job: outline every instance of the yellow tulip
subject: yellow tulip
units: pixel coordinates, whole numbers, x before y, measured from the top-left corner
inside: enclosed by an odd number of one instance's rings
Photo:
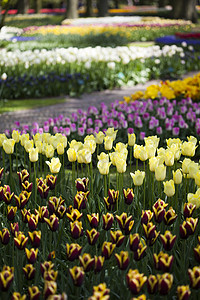
[[[64,153],[64,144],[63,143],[59,143],[57,146],[57,151],[58,155],[63,155]]]
[[[189,171],[188,167],[191,162],[192,162],[191,159],[187,158],[185,158],[182,163],[182,172],[186,174],[190,172]]]
[[[107,136],[105,136],[104,140],[104,144],[105,150],[110,151],[112,149],[113,145],[113,137]]]
[[[164,182],[163,181],[164,188],[164,192],[168,197],[172,197],[175,193],[175,187],[174,182],[171,178],[171,180]]]
[[[180,169],[175,170],[177,171],[172,171],[174,183],[176,184],[180,184],[182,181],[182,174]]]
[[[157,149],[154,144],[149,144],[145,146],[146,152],[147,150],[148,159],[153,158],[151,157],[155,157],[156,149]]]
[[[76,140],[72,140],[71,143],[69,143],[70,148],[73,148],[76,152],[76,154],[78,150],[79,151],[82,147],[83,149],[83,145],[82,142],[77,142]]]
[[[193,136],[189,136],[191,137],[187,137],[189,143],[190,142],[192,142],[196,147],[197,142],[197,138]]]
[[[14,139],[5,139],[3,143],[3,148],[7,155],[8,154],[12,154],[14,151],[14,147],[15,143]]]
[[[200,186],[200,170],[197,172],[196,173],[194,176],[195,183],[199,188]]]
[[[166,166],[163,165],[165,164],[160,164],[156,167],[155,172],[155,177],[157,181],[163,181],[166,177]]]
[[[195,161],[191,161],[191,162],[188,166],[188,172],[189,170],[188,177],[189,178],[194,178],[195,174],[199,171],[199,164],[194,162]]]
[[[134,146],[136,141],[136,136],[133,132],[132,134],[128,133],[128,145],[130,146]]]
[[[137,159],[139,159],[139,154],[141,147],[140,145],[136,144],[134,146],[134,157]]]
[[[152,146],[153,144],[153,147],[157,148],[159,144],[160,138],[156,136],[149,136],[144,138],[145,144],[145,146]]]
[[[45,150],[45,154],[47,158],[52,158],[54,155],[54,147],[50,144],[46,144]]]
[[[38,149],[36,148],[31,148],[29,152],[29,159],[31,162],[35,162],[38,161]]]
[[[50,172],[54,174],[59,173],[61,166],[61,164],[59,158],[56,158],[54,156],[51,160],[51,162],[47,161],[46,162],[46,163],[49,167],[50,168]]]
[[[35,145],[38,150],[38,153],[42,153],[43,148],[43,144],[42,141],[38,140],[36,142],[35,140]]]
[[[116,137],[118,130],[114,130],[114,128],[109,128],[105,131],[105,135],[113,138],[113,142],[116,138]]]
[[[111,162],[109,162],[106,160],[99,160],[97,164],[97,166],[99,170],[100,174],[105,175],[109,174],[109,168],[111,164]]]
[[[3,145],[4,140],[8,139],[7,138],[5,134],[3,133],[4,134],[0,134],[0,147],[4,146]]]
[[[25,140],[24,145],[24,147],[27,153],[28,153],[30,149],[34,147],[34,143],[33,140]]]
[[[95,152],[96,148],[96,142],[93,140],[86,140],[83,145],[83,148],[87,148],[92,154]]]
[[[123,155],[119,154],[121,153],[116,153],[115,162],[115,163],[117,170],[118,173],[122,173],[126,172],[126,159],[124,159]]]
[[[103,160],[107,162],[109,162],[109,155],[104,152],[101,152],[100,155],[97,156],[98,160]]]
[[[61,135],[59,139],[60,143],[62,143],[64,146],[65,149],[67,146],[67,137],[63,135]],[[57,134],[56,133],[56,135],[57,135]]]
[[[15,130],[13,130],[12,133],[12,139],[14,139],[17,144],[20,140],[20,135],[19,131]]]
[[[43,133],[42,136],[42,141],[49,144],[49,142],[51,135],[50,133]]]
[[[98,144],[102,144],[105,136],[103,132],[102,131],[98,131],[100,132],[96,133],[95,138],[96,136],[96,143]]]
[[[91,152],[86,148],[82,149],[77,152],[77,159],[78,163],[83,163],[87,164],[91,162],[92,156]]]
[[[146,147],[142,146],[141,145],[140,150],[138,153],[138,158],[142,161],[146,161],[148,158],[148,153],[146,149]]]
[[[41,141],[42,142],[43,141],[43,137],[42,134],[38,133],[36,133],[33,137],[34,143],[36,143],[36,141]]]
[[[179,160],[181,156],[181,149],[179,144],[175,144],[173,143],[170,147],[169,149],[172,153],[173,151],[174,156],[174,160]]]
[[[143,171],[138,170],[136,171],[134,172],[136,173],[130,173],[131,176],[133,180],[134,185],[137,186],[141,186],[143,183],[145,176],[145,172]]]
[[[165,151],[164,159],[165,157],[165,162],[166,166],[173,166],[174,164],[174,156],[173,152],[168,149]]]
[[[185,141],[182,145],[182,155],[189,156],[189,157],[193,157],[195,155],[195,151],[197,147],[193,142],[187,142]]]
[[[188,203],[193,203],[191,204],[196,205],[196,209],[198,209],[200,206],[200,187],[196,192],[195,194],[191,193],[188,193],[187,196]]]
[[[70,162],[75,162],[76,160],[76,152],[73,148],[69,148],[67,151],[68,159]]]
[[[60,143],[59,138],[58,136],[51,136],[49,142],[49,144],[53,146],[55,150],[56,148],[57,150],[57,145]]]
[[[151,157],[149,160],[149,168],[151,172],[155,172],[155,170],[157,167],[159,163],[159,159],[156,157]]]
[[[24,146],[26,140],[27,142],[29,139],[29,134],[28,133],[26,134],[22,134],[20,138],[21,145]]]
[[[167,145],[169,148],[174,144],[176,144],[180,147],[182,143],[182,141],[178,138],[168,138],[170,139],[166,139]]]

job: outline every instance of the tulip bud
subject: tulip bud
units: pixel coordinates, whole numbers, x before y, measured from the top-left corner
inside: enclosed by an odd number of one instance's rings
[[[164,272],[168,272],[170,271],[172,266],[173,260],[174,259],[173,256],[169,256],[167,253],[163,253],[162,250],[158,255],[154,253],[153,256],[155,268],[158,270],[162,270]]]
[[[125,270],[128,266],[130,261],[128,251],[121,251],[120,254],[115,254],[115,257],[117,261],[118,266],[120,270]]]
[[[105,214],[107,215],[103,215],[103,229],[109,231],[112,226],[114,219],[113,215],[109,213]]]
[[[164,188],[164,192],[168,197],[172,197],[175,193],[175,189],[174,182],[171,178],[171,180],[164,182],[163,181]]]
[[[134,172],[136,173],[130,173],[131,176],[133,180],[133,182],[135,186],[141,186],[143,183],[145,176],[145,172],[137,170],[137,171]]]
[[[176,235],[173,236],[171,232],[169,231],[165,231],[164,236],[162,233],[160,236],[161,241],[163,245],[163,247],[166,251],[170,251],[173,247],[176,240]]]
[[[127,190],[125,189],[123,189],[123,193],[125,202],[127,205],[130,205],[132,202],[134,198],[134,196],[133,189],[128,188]]]
[[[66,244],[66,250],[67,258],[69,261],[73,261],[78,258],[82,250],[82,247],[78,244],[73,243],[71,244]]]
[[[178,286],[177,288],[177,292],[178,300],[188,300],[191,294],[191,292],[189,286],[189,285],[185,286]]]
[[[182,174],[180,169],[175,170],[177,171],[172,171],[174,183],[176,184],[180,184],[182,181]]]
[[[158,288],[160,295],[167,295],[171,288],[173,283],[173,275],[168,273],[165,273],[161,275],[158,274],[157,277],[158,275]]]
[[[136,141],[136,137],[134,133],[130,134],[129,132],[128,135],[128,145],[132,147],[134,146]]]
[[[2,271],[0,273],[0,290],[3,292],[7,292],[14,278],[14,267],[4,266]]]
[[[77,286],[81,286],[83,282],[84,278],[84,274],[85,274],[83,269],[84,268],[75,266],[71,269],[69,269],[70,274],[73,280],[74,285]]]
[[[161,164],[157,166],[155,170],[155,177],[157,181],[163,181],[165,179],[166,175],[166,166],[163,165],[165,164]]]
[[[50,216],[48,220],[48,218],[44,218],[45,222],[48,224],[51,231],[55,231],[58,230],[59,226],[59,220],[56,216],[55,214],[54,214]]]
[[[153,212],[152,214],[151,210],[144,210],[146,211],[142,210],[141,223],[142,224],[148,225],[146,224],[149,223],[153,217]]]
[[[29,160],[32,162],[37,162],[38,160],[38,149],[36,148],[31,148],[29,151]]]
[[[87,217],[91,227],[93,228],[97,228],[99,223],[99,214],[97,213],[92,213],[91,215],[87,214]]]
[[[93,227],[93,229],[89,231],[90,230],[86,230],[87,237],[88,239],[88,243],[91,245],[95,245],[99,236],[99,232],[97,232]]]
[[[88,188],[89,179],[84,177],[82,178],[77,178],[75,181],[76,186],[77,190],[78,191],[87,192]]]
[[[63,155],[65,150],[64,145],[63,143],[59,143],[57,146],[57,151],[58,155]]]
[[[17,211],[17,207],[9,206],[7,206],[7,218],[9,221],[13,221]]]
[[[46,162],[46,163],[49,167],[50,168],[50,172],[54,174],[55,173],[59,173],[61,166],[61,164],[59,158],[57,158],[53,157],[51,160],[51,162],[47,161]]]
[[[26,249],[25,248],[28,241],[28,237],[26,237],[23,233],[19,231],[18,233],[17,231],[14,239],[15,246],[20,250]]]
[[[38,223],[39,216],[38,215],[30,214],[32,215],[27,215],[28,225],[30,230],[32,231],[36,230]]]
[[[0,238],[3,245],[7,245],[9,243],[10,237],[10,233],[8,229],[6,228],[4,228],[4,230],[3,228],[1,232],[0,230]]]
[[[136,234],[130,234],[129,241],[129,246],[131,251],[137,251],[139,245],[140,239],[140,237],[138,233],[134,233]]]
[[[133,294],[138,294],[141,290],[143,286],[147,280],[147,277],[142,274],[136,269],[135,270],[129,269],[128,274],[126,276],[127,283],[128,287]]]
[[[199,289],[200,287],[200,267],[196,266],[194,267],[192,268],[194,269],[188,269],[189,278],[190,280],[190,284],[193,289]]]
[[[36,249],[32,248],[29,250],[26,248],[25,247],[25,251],[27,259],[29,263],[30,264],[34,264],[37,259],[38,251],[38,249],[34,250]]]
[[[118,231],[110,231],[111,240],[113,244],[116,244],[116,247],[120,247],[122,244],[125,238],[125,237],[120,230],[116,230]]]
[[[153,275],[149,275],[148,279],[147,280],[147,285],[148,293],[151,294],[155,294],[157,292],[158,286],[158,281],[157,276]]]
[[[44,299],[50,299],[51,297],[52,296],[56,294],[57,290],[57,283],[54,281],[49,281],[45,280],[43,293],[44,297]]]
[[[145,254],[145,250],[146,252],[147,247],[144,241],[142,242],[140,241],[138,245],[138,247],[136,251],[134,251],[134,259],[137,261],[141,260],[144,256]]]
[[[28,291],[30,300],[38,300],[40,296],[40,292],[37,286],[31,286],[33,287],[28,287]]]
[[[127,217],[127,213],[122,213],[121,216],[116,215],[116,218],[121,230],[124,231],[125,235],[131,234],[130,233],[131,229],[132,230],[134,223],[133,219],[132,221],[132,216]]]
[[[110,243],[112,242],[107,242],[105,241],[102,246],[102,256],[106,257],[105,258],[105,259],[109,259],[111,256],[116,246],[117,245]]]
[[[170,226],[170,225],[174,223],[177,217],[177,214],[176,214],[174,209],[173,209],[171,206],[167,212],[165,212],[164,220],[165,224]]]
[[[46,182],[47,186],[51,189],[49,190],[54,190],[56,184],[57,178],[56,176],[50,175],[48,174],[46,177]]]
[[[188,218],[192,216],[193,213],[196,208],[196,205],[195,205],[191,203],[184,203],[183,214],[184,214],[184,218]]]
[[[28,264],[24,267],[23,268],[23,269],[25,276],[27,280],[32,280],[34,278],[36,270],[33,266],[32,264]]]
[[[90,254],[84,253],[83,256],[79,256],[79,260],[81,265],[83,268],[84,272],[87,272],[93,269],[94,265],[94,258],[92,258]]]
[[[72,222],[74,223],[70,222],[70,230],[72,237],[72,238],[77,239],[81,236],[83,235],[83,231],[82,222],[76,221]]]
[[[15,140],[13,139],[6,139],[5,141],[4,139],[3,146],[3,150],[4,150],[6,154],[12,154],[14,151]]]
[[[35,231],[31,232],[28,232],[29,237],[31,241],[32,245],[34,248],[38,248],[40,244],[41,238],[41,231]]]
[[[94,258],[95,262],[94,265],[94,269],[95,273],[98,273],[102,270],[105,259],[105,257],[101,256],[97,257],[96,255]]]

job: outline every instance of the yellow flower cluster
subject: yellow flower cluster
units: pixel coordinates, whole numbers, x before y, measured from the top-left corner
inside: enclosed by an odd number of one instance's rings
[[[168,81],[161,81],[160,84],[156,85],[151,85],[147,88],[145,92],[139,91],[138,91],[134,94],[131,95],[131,97],[124,97],[124,101],[128,103],[142,98],[147,99],[149,98],[154,99],[158,97],[165,97],[170,100],[179,97],[189,97],[194,100],[196,100],[200,98],[200,73],[199,73],[193,77],[189,77],[183,80],[172,81],[166,80]]]

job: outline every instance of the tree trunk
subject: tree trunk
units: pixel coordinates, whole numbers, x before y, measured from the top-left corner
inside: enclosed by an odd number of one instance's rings
[[[197,23],[198,21],[198,15],[196,9],[196,5],[197,1],[195,0],[177,0],[173,2],[172,17],[176,19],[183,19],[192,21],[193,23]]]
[[[78,0],[67,0],[66,4],[67,4],[66,10],[67,8],[66,14],[67,18],[72,19],[78,18]]]
[[[40,0],[35,0],[35,13],[39,13],[42,7],[42,1]]]
[[[94,16],[93,9],[93,1],[91,0],[86,0],[86,17],[90,17]]]
[[[98,3],[98,16],[100,17],[104,17],[108,15],[108,0],[99,0]]]
[[[29,0],[18,0],[17,8],[18,10],[18,14],[24,14],[28,12],[29,6]]]

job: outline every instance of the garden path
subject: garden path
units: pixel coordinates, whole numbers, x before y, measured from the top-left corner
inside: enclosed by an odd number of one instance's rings
[[[4,113],[1,116],[0,129],[0,133],[3,133],[6,129],[10,129],[14,127],[14,122],[19,121],[21,125],[32,125],[33,122],[38,122],[41,127],[49,118],[53,118],[58,117],[61,113],[65,117],[70,117],[72,112],[75,112],[78,108],[86,111],[89,106],[93,105],[100,108],[100,104],[103,102],[108,105],[117,100],[123,100],[123,96],[129,96],[139,90],[145,90],[147,86],[152,84],[156,84],[160,82],[160,80],[152,80],[143,84],[139,84],[135,86],[131,87],[123,87],[119,89],[107,90],[102,91],[98,92],[93,92],[89,94],[84,94],[79,97],[72,97],[66,96],[66,101],[63,103],[56,104],[49,106],[26,110]],[[191,72],[184,75],[183,78],[193,76],[199,72]]]

